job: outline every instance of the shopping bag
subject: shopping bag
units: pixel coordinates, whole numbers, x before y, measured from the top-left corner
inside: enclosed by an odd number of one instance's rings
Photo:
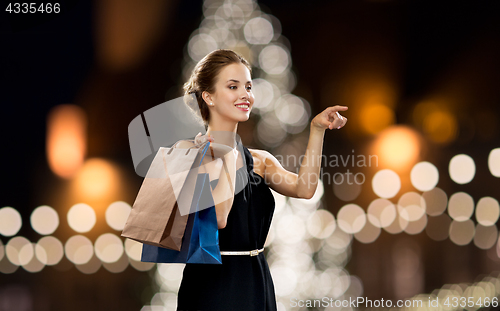
[[[177,148],[178,142],[171,147],[173,148],[159,148],[166,150],[165,157],[165,161],[172,190],[175,196],[177,205],[181,216],[185,216],[190,213],[190,208],[196,182],[196,177],[206,152],[210,144],[209,140],[200,144],[195,145],[187,149]]]
[[[142,251],[141,261],[145,262],[168,263],[186,263],[209,264],[222,264],[219,245],[218,229],[216,212],[211,191],[209,175],[206,173],[198,174],[192,204],[194,211],[201,203],[212,202],[212,206],[195,212],[190,214],[188,220],[182,242],[182,246],[180,251],[162,248],[156,246],[144,244]]]
[[[137,196],[121,235],[128,238],[147,244],[176,250],[180,250],[188,218],[187,214],[181,215],[176,195],[174,188],[179,189],[179,197],[185,197],[194,193],[196,180],[189,176],[197,177],[199,164],[203,159],[209,144],[196,145],[188,149],[176,149],[177,142],[172,148],[160,148],[157,153],[149,169]],[[177,165],[175,187],[173,185],[168,168]],[[203,147],[201,155],[197,152]]]

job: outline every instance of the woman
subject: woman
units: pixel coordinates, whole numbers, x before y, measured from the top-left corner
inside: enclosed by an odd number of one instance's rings
[[[222,265],[186,265],[178,295],[178,310],[256,310],[260,311],[277,309],[273,283],[266,260],[262,252],[274,210],[274,199],[269,188],[285,196],[310,199],[315,192],[320,171],[323,137],[326,129],[341,129],[348,120],[337,113],[348,109],[343,106],[328,107],[311,121],[309,143],[298,174],[285,170],[273,155],[266,151],[243,148],[243,154],[239,154],[234,146],[238,123],[248,120],[255,99],[252,92],[251,67],[246,60],[231,50],[217,50],[210,53],[198,63],[184,89],[186,94],[196,94],[202,117],[207,127],[207,135],[202,137],[196,136],[198,141],[204,138],[216,143],[224,144],[233,148],[224,158],[227,174],[221,174],[213,192],[219,230],[219,241],[222,257]],[[233,191],[242,185],[243,190],[235,195]],[[190,143],[186,142],[179,147],[189,147]]]

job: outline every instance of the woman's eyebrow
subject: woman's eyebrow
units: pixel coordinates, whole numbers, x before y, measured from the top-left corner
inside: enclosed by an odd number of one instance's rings
[[[241,81],[233,79],[230,79],[226,82],[233,82],[238,83]],[[248,80],[250,81],[245,82],[247,83],[251,83],[253,81]]]

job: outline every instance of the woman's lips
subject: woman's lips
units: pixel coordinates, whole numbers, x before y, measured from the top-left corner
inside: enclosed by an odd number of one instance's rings
[[[239,105],[243,105],[238,107],[236,104],[235,107],[243,111],[249,111],[249,105],[247,104],[237,104]],[[246,107],[241,107],[244,105]]]

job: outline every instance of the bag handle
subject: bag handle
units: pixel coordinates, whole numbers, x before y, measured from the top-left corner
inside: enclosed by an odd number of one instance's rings
[[[206,153],[207,148],[210,146],[210,142],[209,141],[205,142],[205,143],[209,142],[208,143],[204,148],[202,152],[203,155],[200,161],[199,167],[200,166],[201,166],[203,160]],[[213,149],[211,147],[212,154],[212,158],[213,156]]]
[[[197,144],[194,145],[188,148],[187,149],[185,156],[186,155],[190,152],[191,148],[199,148],[208,142],[209,142],[208,139],[207,141]],[[182,141],[186,141],[193,142],[194,144],[194,140],[179,140],[168,150],[167,155],[170,155],[174,148],[176,148],[177,144],[181,142]]]
[[[198,147],[205,145],[202,152],[203,155],[200,161],[199,166],[201,166],[203,160],[205,155],[208,148],[210,148],[211,154],[212,159],[215,159],[213,148],[210,144],[210,140],[209,142],[208,140],[204,142],[193,146],[188,148],[186,155],[187,155],[191,148]],[[235,193],[229,173],[228,174],[228,169],[226,164],[224,160],[223,162],[224,170],[226,174],[227,179],[229,183],[230,189],[233,194]],[[172,151],[180,141],[177,141],[171,148],[166,154],[170,154]],[[186,141],[190,141],[194,142],[194,140],[188,140]]]

